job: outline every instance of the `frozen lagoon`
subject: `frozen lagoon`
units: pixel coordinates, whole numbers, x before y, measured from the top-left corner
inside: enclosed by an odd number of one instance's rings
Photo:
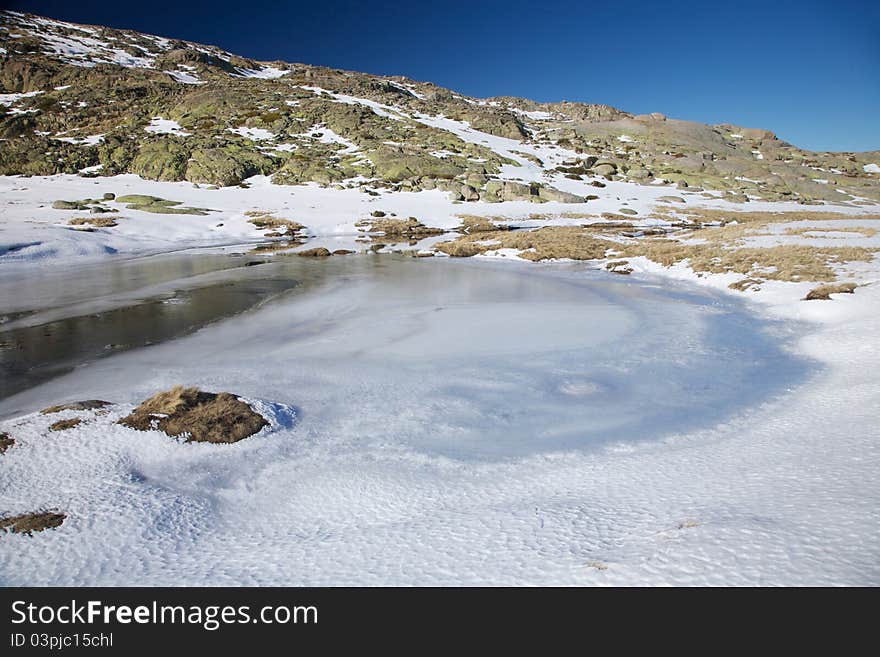
[[[585,459],[612,462],[662,438],[716,425],[806,380],[811,366],[784,349],[792,329],[757,321],[731,298],[682,287],[653,286],[567,264],[537,266],[515,263],[363,256],[315,260],[285,258],[241,271],[253,276],[310,281],[249,312],[212,324],[186,337],[104,358],[0,402],[0,418],[68,400],[98,397],[128,405],[177,383],[236,393],[293,409],[270,430],[232,446],[181,444],[161,434],[138,433],[111,424],[117,415],[46,437],[47,420],[34,415],[2,423],[22,444],[5,455],[0,481],[9,512],[51,506],[69,512],[62,531],[42,533],[36,541],[0,541],[0,573],[4,584],[280,584],[564,582],[559,554],[541,556],[530,542],[551,523],[544,509],[547,495],[574,494],[557,472],[540,478],[526,472],[564,462],[566,471]],[[596,551],[593,537],[568,544],[565,531],[551,540],[580,565]],[[498,571],[497,550],[519,562],[519,569]],[[600,484],[607,488],[640,484],[617,477]]]
[[[49,352],[49,342],[68,352],[90,341],[100,326],[97,345],[110,341],[130,346],[172,338],[192,325],[219,320],[271,298],[273,303],[207,327],[190,337],[97,362],[47,386],[0,404],[0,416],[78,394],[134,397],[172,383],[225,386],[239,394],[292,404],[327,431],[329,441],[344,437],[362,445],[396,444],[456,458],[501,458],[543,451],[587,447],[610,441],[645,439],[719,420],[739,408],[766,398],[803,378],[808,366],[781,348],[782,329],[757,321],[729,298],[683,287],[672,291],[567,264],[533,267],[517,263],[390,257],[335,258],[325,261],[282,257],[253,269],[218,254],[183,257],[191,261],[184,275],[175,256],[98,266],[83,289],[69,289],[63,307],[34,309],[22,322],[27,350]],[[17,282],[18,294],[33,299],[41,295]],[[58,282],[50,279],[29,285],[59,290]],[[41,322],[50,318],[59,324],[50,336]],[[144,271],[165,273],[164,279],[145,278]],[[95,293],[95,279],[106,285]]]

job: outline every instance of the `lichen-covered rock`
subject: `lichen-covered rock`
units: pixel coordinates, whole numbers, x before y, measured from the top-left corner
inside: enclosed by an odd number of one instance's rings
[[[386,148],[378,148],[368,153],[368,157],[373,164],[376,177],[389,182],[397,182],[410,178],[452,179],[463,173],[465,169],[456,163],[427,155],[412,153],[399,153]]]
[[[563,191],[550,187],[543,186],[539,188],[539,197],[543,200],[564,203],[582,203],[586,201],[584,197]]]
[[[220,186],[230,186],[239,184],[246,178],[254,175],[271,173],[276,169],[273,161],[260,153],[236,146],[226,146],[194,150],[187,164],[185,174],[185,178],[191,182],[213,184]]]
[[[129,166],[130,171],[147,179],[165,181],[178,181],[183,180],[186,172],[190,152],[182,145],[171,139],[161,139],[143,144]]]

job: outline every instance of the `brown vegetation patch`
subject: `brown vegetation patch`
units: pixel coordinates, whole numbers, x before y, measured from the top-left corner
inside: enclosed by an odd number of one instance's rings
[[[466,257],[502,248],[519,249],[521,258],[534,261],[565,258],[577,260],[586,260],[604,258],[606,251],[615,245],[609,241],[595,238],[581,227],[570,227],[550,226],[531,231],[499,231],[474,235],[466,235],[454,240],[437,244],[436,249],[451,256],[458,257]]]
[[[296,247],[304,243],[304,240],[284,240],[282,241],[266,243],[257,245],[249,251],[249,254],[257,254],[274,253],[282,251],[286,251]]]
[[[696,272],[753,274],[765,279],[788,281],[834,281],[835,273],[831,264],[855,261],[869,262],[873,256],[874,250],[858,247],[816,247],[805,245],[781,245],[769,247],[729,248],[719,244],[687,244],[673,240],[658,239],[641,241],[623,246],[620,250],[621,254],[628,257],[644,256],[664,266],[669,266],[687,259],[689,267]]]
[[[426,226],[419,221],[414,217],[410,217],[406,219],[394,219],[378,218],[356,223],[357,227],[366,227],[370,233],[382,233],[386,236],[418,237],[442,234],[447,231],[440,228]]]
[[[73,428],[81,424],[84,421],[80,418],[72,418],[70,419],[59,420],[53,423],[49,426],[49,430],[54,432],[61,431]]]
[[[305,227],[301,224],[292,220],[276,217],[270,213],[259,211],[249,211],[244,214],[249,217],[248,221],[260,230],[272,231],[265,236],[269,237],[290,237],[295,235]]]
[[[171,437],[186,435],[187,441],[221,443],[233,443],[255,434],[269,424],[264,418],[252,410],[249,405],[227,392],[216,393],[204,392],[194,387],[186,388],[179,385],[168,390],[157,393],[143,402],[129,415],[119,420],[119,424],[142,431],[159,429]]]
[[[15,444],[14,439],[9,436],[8,433],[0,432],[0,454],[4,453]]]
[[[628,266],[628,261],[624,260],[619,261],[614,261],[606,263],[605,269],[612,273],[624,275],[628,275],[632,273],[633,269]]]
[[[751,291],[756,291],[760,289],[760,285],[763,281],[754,278],[748,277],[732,283],[727,286],[731,289],[742,292]]]
[[[465,214],[457,216],[462,220],[462,225],[454,230],[467,234],[492,232],[510,229],[506,224],[497,224],[494,222],[505,219],[498,217],[488,217],[477,215],[471,215]]]
[[[15,533],[21,533],[30,535],[34,532],[39,532],[44,530],[58,527],[63,523],[66,518],[65,514],[53,511],[43,511],[45,512],[28,513],[4,518],[0,518],[0,530]]]
[[[307,249],[300,251],[295,252],[295,255],[302,257],[322,258],[332,256],[331,252],[325,247],[317,247],[315,248]]]
[[[74,218],[68,221],[68,225],[75,226],[81,226],[85,225],[93,227],[106,228],[114,227],[118,225],[117,221],[113,218],[109,217],[80,217],[78,218]]]
[[[39,412],[43,415],[66,411],[73,411],[94,410],[106,407],[113,403],[101,400],[85,400],[81,401],[68,403],[47,407]]]
[[[853,294],[858,284],[850,282],[846,282],[834,285],[825,285],[819,286],[809,291],[803,300],[830,300],[830,294],[844,293]]]

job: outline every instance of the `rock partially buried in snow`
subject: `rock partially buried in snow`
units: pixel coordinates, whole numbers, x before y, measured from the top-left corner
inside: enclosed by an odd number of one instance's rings
[[[304,257],[321,258],[328,257],[332,255],[330,251],[323,247],[317,247],[296,252],[296,256]]]
[[[66,518],[65,514],[53,511],[46,511],[19,515],[4,518],[0,518],[0,529],[5,532],[20,533],[30,535],[34,532],[39,532],[44,530],[58,527],[63,523]]]
[[[830,294],[835,294],[844,293],[853,294],[857,286],[855,283],[849,282],[845,283],[819,286],[809,291],[803,300],[831,300]]]
[[[85,401],[72,402],[48,407],[40,411],[41,415],[51,414],[66,411],[75,411],[94,410],[103,408],[113,404],[110,402],[99,400],[83,400]]]
[[[72,418],[57,421],[53,423],[49,426],[49,431],[55,432],[70,429],[76,427],[82,423],[82,418]]]
[[[4,432],[0,432],[0,454],[4,453],[15,444],[14,439]]]
[[[215,393],[205,392],[193,387],[187,388],[178,385],[169,390],[160,392],[145,400],[129,415],[119,420],[119,424],[141,431],[160,430],[172,437],[185,435],[189,442],[233,443],[255,434],[270,423],[263,416],[255,412],[247,403],[227,392]]]

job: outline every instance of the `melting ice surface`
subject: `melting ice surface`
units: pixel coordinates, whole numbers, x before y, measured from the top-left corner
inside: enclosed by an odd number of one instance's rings
[[[0,475],[0,484],[15,508],[38,504],[65,508],[72,514],[64,528],[15,549],[0,544],[0,581],[37,583],[27,573],[51,583],[372,583],[484,581],[437,561],[438,573],[397,570],[389,545],[412,556],[433,541],[449,541],[468,552],[444,514],[452,513],[461,527],[495,517],[508,504],[529,506],[528,492],[511,483],[499,497],[498,478],[480,480],[480,468],[514,468],[525,459],[570,452],[608,451],[716,423],[801,381],[810,369],[783,349],[779,329],[756,321],[729,299],[681,289],[673,292],[569,265],[548,266],[394,257],[338,257],[319,262],[290,257],[259,267],[272,275],[314,279],[318,270],[324,283],[294,289],[262,307],[209,326],[187,337],[105,358],[0,403],[0,415],[73,399],[100,398],[130,404],[178,382],[294,406],[297,421],[231,446],[180,444],[162,435],[141,434],[114,427],[69,429],[25,463],[24,448],[37,450],[37,433]],[[26,438],[33,420],[15,421]]]

